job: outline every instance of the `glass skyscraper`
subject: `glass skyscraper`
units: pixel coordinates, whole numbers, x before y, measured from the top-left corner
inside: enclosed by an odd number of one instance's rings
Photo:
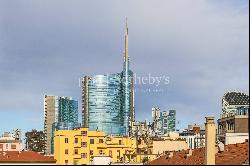
[[[59,98],[58,107],[59,107],[58,112],[58,122],[77,123],[78,123],[78,102],[76,100],[72,100],[72,98],[65,97],[61,97]]]
[[[133,72],[129,68],[128,45],[128,29],[126,23],[125,43],[125,47],[123,63],[123,71],[120,73],[114,74],[98,75],[90,77],[91,76],[86,76],[82,78],[82,98],[83,126],[89,128],[89,130],[95,130],[97,129],[106,133],[106,134],[123,135],[130,135],[131,133],[132,121],[134,121],[134,103]]]
[[[45,115],[44,123],[45,143],[45,153],[48,154],[53,154],[53,138],[54,130],[57,129],[63,130],[72,129],[80,126],[78,122],[78,102],[70,97],[66,97],[52,96],[45,95],[44,100],[44,117]]]
[[[167,119],[167,123],[166,127],[167,125],[166,131],[163,132],[166,133],[172,132],[176,130],[176,110],[169,110],[168,113]],[[163,123],[164,125],[164,122]]]

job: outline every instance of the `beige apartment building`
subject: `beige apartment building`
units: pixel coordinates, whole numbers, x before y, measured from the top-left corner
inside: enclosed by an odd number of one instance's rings
[[[57,121],[56,116],[57,118],[58,110],[58,106],[57,108],[58,102],[58,98],[55,96],[49,96],[45,95],[44,98],[44,125],[45,143],[45,153],[47,154],[51,154],[51,149],[52,131],[52,127],[53,123]]]

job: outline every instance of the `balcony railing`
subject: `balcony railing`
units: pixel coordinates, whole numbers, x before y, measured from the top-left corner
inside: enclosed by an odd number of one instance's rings
[[[248,116],[248,114],[244,115],[234,114],[236,113],[232,113],[228,114],[221,114],[220,116],[221,120],[223,118],[228,118],[232,117],[239,118],[247,118]]]

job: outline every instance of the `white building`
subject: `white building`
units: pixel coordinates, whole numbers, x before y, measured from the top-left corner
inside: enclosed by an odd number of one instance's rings
[[[231,144],[242,143],[243,143],[247,140],[249,140],[249,133],[225,133],[225,145]]]
[[[181,133],[180,134],[180,138],[181,138],[185,139],[190,149],[194,149],[198,148],[205,147],[205,126],[203,125],[199,125],[196,124],[192,125],[188,125],[188,129],[186,129]]]
[[[0,151],[21,151],[22,149],[22,144],[21,144],[22,142],[20,136],[20,130],[18,129],[13,132],[14,133],[4,132],[4,133],[0,138]]]
[[[91,163],[91,165],[110,165],[112,161],[110,156],[97,156],[93,157],[93,159]]]

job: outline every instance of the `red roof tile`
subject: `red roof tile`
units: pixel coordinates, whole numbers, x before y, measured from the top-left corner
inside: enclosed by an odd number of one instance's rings
[[[246,143],[227,145],[225,147],[225,151],[216,154],[216,164],[219,165],[245,164],[249,164],[249,149],[248,142],[244,142]],[[194,149],[191,156],[187,157],[188,151],[186,150],[178,152],[174,152],[173,156],[169,157],[165,155],[155,160],[150,162],[149,165],[171,165],[175,164],[184,165],[202,165],[204,164],[204,160],[205,148],[201,148],[199,149]]]
[[[0,154],[0,163],[3,162],[45,162],[54,163],[57,161],[51,156],[45,156],[36,152],[32,151],[19,151],[21,152],[15,151],[4,151],[6,152],[1,151]]]

